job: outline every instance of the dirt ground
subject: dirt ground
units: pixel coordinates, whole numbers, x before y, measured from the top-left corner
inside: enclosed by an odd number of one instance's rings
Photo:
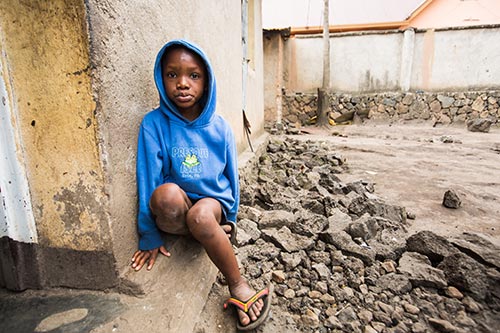
[[[496,244],[500,244],[500,128],[491,128],[489,133],[470,132],[464,126],[456,127],[434,127],[423,125],[347,125],[334,127],[332,130],[319,132],[313,128],[304,130],[315,135],[302,135],[303,138],[317,139],[319,136],[326,140],[331,141],[347,160],[349,171],[338,176],[344,181],[365,180],[375,183],[375,193],[388,203],[405,207],[409,211],[417,216],[411,223],[410,233],[422,230],[431,230],[438,234],[448,237],[452,237],[463,232],[478,232],[483,234]],[[442,204],[444,193],[449,189],[455,189],[463,203],[459,209],[445,208]]]
[[[387,203],[404,207],[417,217],[410,221],[410,234],[422,230],[430,230],[449,239],[464,232],[476,232],[482,234],[495,244],[500,245],[500,128],[492,128],[489,133],[470,132],[464,126],[448,127],[433,127],[427,124],[409,125],[371,125],[342,125],[326,130],[315,128],[302,128],[307,134],[296,135],[297,139],[330,141],[347,160],[348,171],[337,176],[344,182],[364,180],[375,183],[375,194]],[[227,288],[215,284],[203,313],[196,326],[196,333],[207,333],[232,330],[236,319],[226,312],[222,311],[222,303],[227,295]],[[449,189],[455,189],[463,203],[459,209],[445,208],[442,204],[444,193]],[[257,332],[273,332],[280,331],[279,320],[268,320],[265,325],[259,328]],[[271,317],[280,317],[280,313],[271,313]]]

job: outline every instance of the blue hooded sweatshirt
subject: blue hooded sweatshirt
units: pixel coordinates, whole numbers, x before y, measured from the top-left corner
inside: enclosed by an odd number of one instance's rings
[[[139,132],[136,170],[139,206],[138,217],[139,249],[148,250],[160,247],[163,242],[149,206],[151,195],[157,187],[165,183],[175,183],[183,189],[192,201],[207,197],[216,198],[221,204],[227,221],[236,222],[239,200],[239,189],[236,146],[233,133],[228,123],[220,116],[216,114],[216,83],[211,64],[203,51],[194,44],[184,40],[174,40],[169,42],[159,51],[154,68],[154,77],[160,99],[159,107],[150,112],[143,118]],[[209,83],[200,102],[205,104],[201,113],[193,122],[184,118],[175,105],[166,95],[163,82],[161,60],[167,49],[175,45],[180,45],[200,56],[205,64]]]

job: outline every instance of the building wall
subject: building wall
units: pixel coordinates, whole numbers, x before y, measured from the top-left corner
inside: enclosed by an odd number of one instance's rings
[[[415,34],[414,50],[412,63],[413,69],[411,73],[411,90],[430,90],[434,91],[451,90],[459,91],[485,89],[490,88],[499,89],[500,64],[497,60],[500,56],[500,43],[499,45],[500,27],[493,28],[478,28],[435,31],[431,30],[420,31]]]
[[[332,34],[330,38],[331,66],[331,89],[336,92],[360,94],[393,91],[453,91],[499,89],[500,66],[497,60],[500,55],[500,46],[495,41],[498,37],[500,29],[497,25],[488,27],[462,28],[438,30],[417,30],[346,33]],[[278,96],[281,92],[276,87],[277,81],[286,92],[314,93],[322,83],[322,40],[320,35],[300,35],[282,38],[279,31],[266,33],[265,48],[265,111],[276,114]],[[279,56],[279,38],[283,41],[283,57]]]
[[[138,2],[87,0],[21,1],[0,2],[0,42],[8,75],[2,75],[12,98],[12,123],[20,138],[16,148],[25,166],[38,240],[26,245],[9,238],[1,238],[3,253],[15,264],[18,256],[33,254],[33,259],[16,272],[19,278],[28,271],[36,272],[29,281],[11,288],[62,286],[101,289],[116,286],[129,268],[130,258],[137,249],[135,163],[138,126],[143,116],[158,105],[158,94],[153,81],[153,67],[157,52],[171,38],[187,38],[203,48],[212,62],[217,80],[218,98],[217,111],[228,120],[234,131],[239,151],[244,151],[248,146],[243,127],[241,16],[241,2],[226,0],[214,2],[177,0]],[[255,137],[263,133],[263,67],[260,0],[251,0],[252,11],[253,61],[248,80],[246,109]],[[6,285],[9,280],[0,274],[0,285]]]
[[[65,286],[72,284],[79,287],[87,287],[96,282],[104,287],[116,282],[114,265],[110,247],[110,233],[106,210],[107,199],[98,143],[98,127],[95,115],[96,106],[91,87],[88,34],[86,27],[84,1],[56,1],[12,1],[0,3],[2,51],[5,64],[2,75],[9,91],[11,120],[20,139],[16,148],[21,163],[25,166],[37,236],[36,246],[22,247],[2,238],[2,242],[12,249],[16,249],[16,253],[2,253],[2,259],[11,257],[25,263],[21,258],[23,253],[29,253],[30,267],[16,267],[20,270],[11,274],[20,276],[26,271],[32,277],[13,288],[60,285]],[[75,258],[88,263],[74,267]],[[108,275],[106,280],[99,277],[102,273]],[[6,277],[6,284],[12,284],[12,280]]]
[[[461,0],[434,0],[422,12],[409,22],[409,26],[417,28],[436,28],[459,27],[496,24],[500,24],[500,18],[498,14],[500,11],[500,2],[496,0],[472,0],[467,1]]]

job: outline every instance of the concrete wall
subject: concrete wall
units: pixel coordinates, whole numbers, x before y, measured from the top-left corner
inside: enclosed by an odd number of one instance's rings
[[[392,31],[332,34],[330,39],[331,45],[331,89],[338,92],[373,93],[373,92],[418,90],[435,91],[478,89],[500,89],[498,78],[500,74],[500,66],[497,60],[500,55],[500,47],[497,42],[500,31],[499,26],[444,30]],[[282,87],[293,92],[302,92],[309,93],[315,91],[322,84],[322,43],[321,36],[292,36],[284,41],[284,49],[281,74],[276,73],[278,61],[270,61],[266,59],[276,59],[279,53],[277,40],[279,34],[268,33],[264,51],[266,61],[265,72],[266,110],[272,98],[266,92],[276,92],[275,83],[282,79]]]
[[[8,237],[2,239],[2,259],[5,284],[15,289],[42,286],[69,286],[85,287],[96,283],[104,287],[117,283],[113,257],[110,250],[111,240],[107,212],[107,199],[98,143],[98,127],[95,115],[96,106],[91,87],[88,34],[83,1],[48,1],[1,1],[0,6],[3,71],[2,76],[9,92],[9,105],[12,123],[19,138],[16,148],[21,165],[25,165],[37,235],[35,246],[24,247],[14,243]],[[18,260],[20,266],[9,267],[8,260]]]
[[[19,253],[34,254],[34,259],[12,274],[22,281],[27,270],[35,272],[34,276],[13,289],[32,287],[63,286],[100,289],[116,286],[127,271],[131,256],[137,248],[135,163],[138,126],[143,116],[158,105],[158,95],[153,80],[153,67],[157,52],[169,39],[187,38],[200,45],[207,53],[214,67],[218,89],[218,112],[229,121],[234,131],[240,153],[248,147],[244,133],[242,115],[243,100],[242,85],[241,2],[227,0],[214,2],[177,0],[138,2],[87,0],[23,1],[0,2],[0,43],[6,70],[1,73],[11,97],[12,125],[21,138],[16,149],[25,165],[38,238],[37,242],[25,246],[8,237],[2,239],[2,253],[15,265]],[[260,0],[250,0],[253,15],[250,32],[253,45],[252,65],[248,73],[246,107],[254,138],[263,133],[263,67]],[[8,278],[0,276],[0,284],[5,285]]]

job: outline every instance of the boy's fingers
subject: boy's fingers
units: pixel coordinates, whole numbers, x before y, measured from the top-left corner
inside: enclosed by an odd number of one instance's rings
[[[143,251],[139,250],[135,252],[132,258],[132,262],[134,262],[138,256],[138,255],[142,253],[142,252]]]
[[[150,255],[149,251],[143,251],[145,252],[141,252],[137,257],[133,265],[133,268],[135,264],[135,269],[136,271],[140,270],[150,256]]]
[[[171,255],[169,251],[167,250],[165,250],[167,249],[163,246],[160,247],[160,252],[164,255],[168,257],[169,256]]]
[[[147,270],[150,270],[153,266],[157,257],[159,249],[155,249],[151,251],[150,250],[151,257],[150,255],[149,262],[147,268]]]

